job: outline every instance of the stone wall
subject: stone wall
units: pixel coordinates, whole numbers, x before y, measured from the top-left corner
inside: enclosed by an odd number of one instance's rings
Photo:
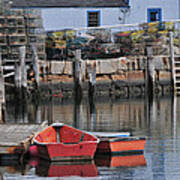
[[[92,60],[85,61],[83,60],[80,61],[80,74],[82,81],[82,87],[86,94],[88,90],[88,83],[90,79],[88,74],[89,72],[88,68],[94,66],[96,75],[96,95],[109,95],[128,96],[132,94],[132,96],[137,95],[139,96],[144,95],[145,90],[145,86],[147,78],[145,73],[147,69],[149,70],[149,75],[154,77],[154,91],[162,94],[166,94],[171,92],[171,71],[170,60],[167,56],[162,56],[154,57],[148,60],[148,67],[147,66],[147,57],[142,56],[140,57],[124,57],[112,59]],[[58,87],[59,87],[61,91],[65,92],[73,90],[73,67],[72,62],[68,61],[49,61],[46,65],[42,64],[46,70],[48,70],[49,81],[54,84],[58,83]],[[42,84],[44,81],[42,78]]]

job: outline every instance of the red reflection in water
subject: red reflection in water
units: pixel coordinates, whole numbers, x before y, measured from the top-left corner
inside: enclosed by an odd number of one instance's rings
[[[47,177],[57,177],[72,176],[89,177],[94,177],[98,175],[98,171],[94,161],[80,162],[52,162],[50,163],[46,161],[42,160],[41,160],[36,168],[36,174],[40,176]]]
[[[140,166],[144,166],[146,165],[146,161],[144,156],[143,154],[139,154],[137,155],[128,155],[112,156],[107,156],[109,155],[104,156],[100,156],[96,157],[95,162],[97,166],[101,166],[114,167],[131,167]]]

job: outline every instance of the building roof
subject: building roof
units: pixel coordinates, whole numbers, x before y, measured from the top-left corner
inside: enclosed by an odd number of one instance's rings
[[[128,7],[128,0],[12,0],[12,2],[11,7],[16,8],[35,8],[38,7],[36,8],[50,7],[48,8],[55,7],[92,7]]]

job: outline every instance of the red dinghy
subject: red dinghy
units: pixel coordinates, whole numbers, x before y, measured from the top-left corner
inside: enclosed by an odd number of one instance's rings
[[[109,137],[111,138],[105,137],[99,137],[100,141],[97,148],[97,154],[101,154],[105,153],[112,154],[116,154],[137,153],[142,153],[144,150],[146,142],[146,139],[143,137],[136,137],[130,136],[128,137]]]
[[[98,138],[84,131],[82,131],[64,124],[60,123],[55,123],[50,126],[49,126],[34,137],[34,142],[38,147],[38,151],[39,157],[52,161],[59,161],[86,160],[93,159],[99,140]]]

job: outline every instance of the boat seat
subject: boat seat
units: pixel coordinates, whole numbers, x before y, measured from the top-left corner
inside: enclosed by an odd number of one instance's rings
[[[83,132],[79,141],[80,142],[82,142],[84,138],[85,134]]]

